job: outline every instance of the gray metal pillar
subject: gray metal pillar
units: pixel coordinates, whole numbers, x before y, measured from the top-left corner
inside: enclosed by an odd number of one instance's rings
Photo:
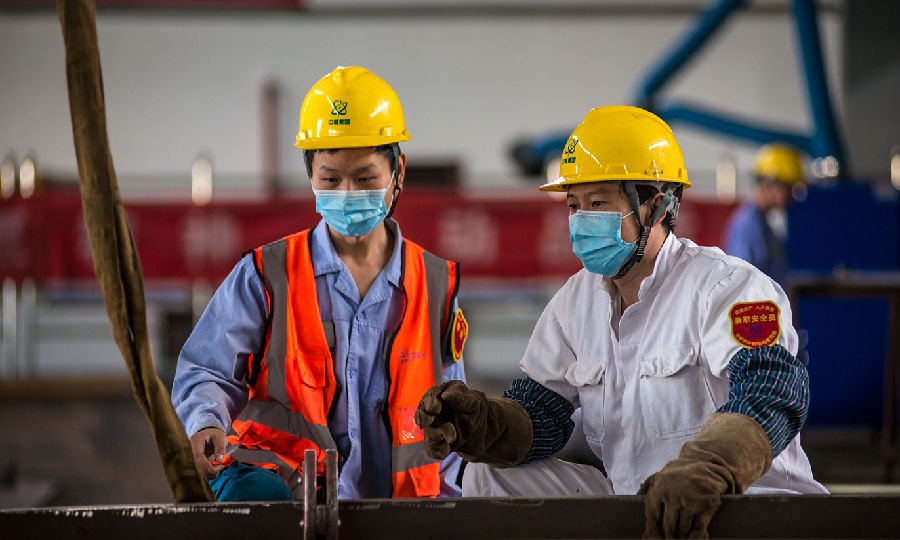
[[[18,296],[17,285],[14,279],[6,276],[3,281],[0,296],[0,379],[16,379],[17,355],[17,330]]]

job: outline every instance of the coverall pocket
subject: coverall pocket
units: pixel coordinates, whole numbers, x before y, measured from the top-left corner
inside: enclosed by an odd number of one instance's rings
[[[570,366],[565,373],[565,379],[572,385],[578,387],[597,385],[601,383],[606,369],[606,363],[598,358],[582,357]]]
[[[569,383],[577,388],[582,412],[584,434],[589,443],[601,444],[606,437],[606,433],[604,417],[604,394],[606,389],[603,381],[607,366],[605,360],[595,357],[581,357],[565,372],[565,378]]]
[[[715,411],[715,405],[707,383],[705,369],[699,362],[699,355],[696,345],[689,344],[669,348],[641,358],[639,391],[645,427],[649,437],[657,439],[668,439],[695,435],[711,413]]]
[[[290,358],[289,365],[294,363],[295,369],[289,371],[288,376],[290,379],[291,371],[300,377],[298,381],[309,387],[316,388],[326,387],[326,379],[327,359],[324,355],[320,356],[316,355],[299,355],[291,360]]]

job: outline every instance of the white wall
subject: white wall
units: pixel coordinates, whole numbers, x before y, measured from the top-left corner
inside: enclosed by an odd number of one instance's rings
[[[119,178],[124,188],[149,176],[164,175],[186,182],[192,159],[203,150],[212,156],[217,174],[255,178],[261,167],[259,89],[271,77],[282,83],[279,161],[282,171],[298,181],[304,177],[299,154],[293,147],[299,103],[309,86],[337,65],[364,65],[390,82],[401,97],[414,140],[403,147],[412,158],[459,156],[470,183],[481,185],[509,184],[514,169],[507,156],[507,144],[518,135],[573,128],[593,106],[628,102],[634,83],[691,20],[687,14],[647,15],[510,16],[432,15],[421,11],[409,16],[370,18],[334,13],[309,17],[299,14],[100,12],[98,22],[110,137]],[[733,21],[675,83],[669,93],[792,127],[808,127],[807,104],[793,28],[788,14],[760,12],[745,14]],[[0,13],[0,154],[32,152],[44,170],[74,175],[76,170],[67,102],[62,41],[55,12]],[[726,149],[735,154],[740,172],[748,167],[754,148],[676,127],[694,180],[710,186],[715,160]],[[833,11],[821,16],[826,68],[840,110],[840,16]]]

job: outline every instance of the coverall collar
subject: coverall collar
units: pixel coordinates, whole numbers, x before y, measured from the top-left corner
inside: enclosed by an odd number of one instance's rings
[[[324,219],[322,219],[312,231],[310,245],[314,275],[318,277],[329,273],[339,273],[344,265],[335,250],[330,238]],[[402,236],[398,224],[392,219],[388,218],[384,222],[395,239],[391,257],[383,271],[389,283],[395,287],[399,287],[401,274],[401,265],[402,259],[401,252]]]
[[[653,295],[663,281],[665,281],[666,276],[677,260],[683,248],[682,244],[677,239],[674,233],[670,231],[657,256],[652,273],[642,280],[638,293],[638,300],[643,301]],[[603,286],[611,298],[618,298],[618,292],[611,278],[603,277]]]
[[[670,232],[657,255],[652,273],[643,280],[638,292],[638,300],[642,301],[655,294],[661,284],[665,281],[666,277],[676,262],[683,248],[682,244],[676,240],[675,232]]]

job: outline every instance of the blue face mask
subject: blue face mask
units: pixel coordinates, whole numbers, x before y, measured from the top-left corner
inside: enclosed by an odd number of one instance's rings
[[[621,235],[621,223],[624,218],[634,213],[632,212],[623,216],[620,212],[594,211],[577,210],[575,214],[569,215],[570,238],[572,242],[574,252],[588,271],[606,276],[614,276],[622,267],[635,249],[635,243],[629,243],[622,240]]]
[[[387,208],[385,202],[386,189],[348,191],[344,190],[313,190],[316,200],[316,210],[330,227],[343,236],[348,237],[363,236],[373,231],[387,217]]]

